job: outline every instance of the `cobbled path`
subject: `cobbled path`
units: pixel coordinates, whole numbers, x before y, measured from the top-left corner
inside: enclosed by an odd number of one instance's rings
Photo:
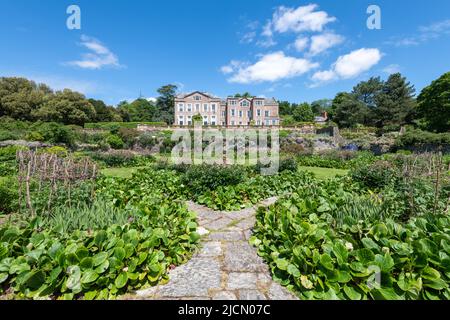
[[[153,287],[148,289],[137,291],[132,299],[187,300],[205,299],[220,300],[290,300],[298,299],[280,285],[272,280],[268,267],[257,254],[256,248],[252,247],[248,241],[251,235],[251,230],[256,222],[255,215],[258,206],[268,206],[274,203],[277,199],[271,198],[254,207],[235,212],[227,212],[215,211],[191,202],[188,203],[189,209],[197,213],[199,225],[199,233],[203,234],[201,244],[201,249],[189,262],[170,271],[170,281],[166,284]]]

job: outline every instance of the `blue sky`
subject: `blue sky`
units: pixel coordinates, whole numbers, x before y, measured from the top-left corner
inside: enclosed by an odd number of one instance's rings
[[[178,84],[182,92],[201,90],[221,96],[247,91],[253,94],[295,102],[312,101],[323,98],[333,98],[337,92],[351,89],[357,82],[372,76],[387,77],[389,72],[401,71],[419,90],[450,69],[450,2],[446,0],[421,1],[403,0],[344,0],[289,1],[241,0],[149,1],[71,0],[1,0],[0,5],[0,35],[2,42],[0,53],[0,76],[23,76],[48,84],[57,89],[67,87],[83,92],[89,97],[99,98],[110,104],[116,104],[121,100],[137,98],[141,94],[149,98],[157,95],[156,88],[168,83]],[[369,30],[365,24],[369,15],[365,12],[370,4],[377,4],[381,9],[382,30]],[[81,30],[70,30],[66,27],[67,7],[76,3],[81,9]]]

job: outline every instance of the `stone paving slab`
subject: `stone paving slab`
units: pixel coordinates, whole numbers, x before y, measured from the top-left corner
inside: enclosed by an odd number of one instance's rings
[[[255,212],[258,207],[271,205],[276,202],[277,198],[270,198],[253,207],[233,212],[225,212],[215,211],[192,202],[187,203],[189,210],[196,212],[202,237],[200,251],[196,254],[184,265],[180,266],[169,272],[170,281],[166,284],[138,291],[130,299],[148,299],[163,300],[168,299],[191,300],[206,300],[210,299],[219,300],[292,300],[297,298],[286,289],[272,280],[268,267],[264,262],[262,258],[257,255],[257,250],[248,243],[254,225],[256,221]]]

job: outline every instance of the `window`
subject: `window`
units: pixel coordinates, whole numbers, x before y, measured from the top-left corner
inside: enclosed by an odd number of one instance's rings
[[[185,104],[182,103],[178,104],[179,110],[179,112],[183,112],[184,110],[184,105]]]
[[[222,117],[225,117],[226,115],[226,111],[222,111]]]
[[[245,107],[249,107],[250,105],[249,101],[245,100],[246,101],[242,101],[240,104],[240,106]]]
[[[200,112],[200,104],[195,104],[195,110],[198,112]]]
[[[196,95],[195,97],[194,95],[194,100],[197,101],[201,101],[201,96],[200,95]]]
[[[256,106],[262,106],[263,104],[261,100],[256,100],[255,103]]]
[[[234,117],[235,115],[235,109],[231,109],[231,116]]]
[[[179,116],[179,119],[178,124],[181,126],[185,125],[184,124],[184,117],[183,116]]]
[[[270,124],[270,120],[265,120],[265,125],[269,126]]]
[[[235,100],[230,100],[230,105],[234,105],[233,106],[237,104],[237,101]]]
[[[265,111],[265,117],[270,117],[270,111]]]
[[[203,106],[204,112],[208,112],[209,110],[209,105],[208,104],[204,104]]]
[[[211,119],[211,125],[215,126],[216,124],[216,116],[212,116]]]
[[[277,121],[276,120],[272,120],[272,125],[274,125],[274,127],[277,123]]]
[[[251,112],[249,109],[247,112],[247,117],[250,118],[251,118]]]
[[[243,112],[241,109],[239,112],[239,117],[242,118],[243,116]]]
[[[259,109],[257,109],[257,116],[260,117],[261,115],[261,110]]]
[[[192,104],[188,104],[187,106],[187,110],[188,112],[192,112]]]
[[[208,125],[208,116],[203,116],[204,124],[204,125]]]
[[[188,125],[192,125],[192,116],[188,116],[187,119],[187,121]]]
[[[240,120],[239,125],[242,125],[242,121],[241,122]]]
[[[261,124],[261,120],[257,120],[257,125],[260,126]]]
[[[216,104],[211,104],[211,111],[215,113],[216,111]]]
[[[222,126],[225,126],[225,122],[223,120],[222,122]]]

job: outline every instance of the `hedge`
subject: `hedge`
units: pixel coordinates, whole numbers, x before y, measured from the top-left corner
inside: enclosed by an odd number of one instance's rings
[[[96,129],[111,130],[119,128],[126,128],[135,129],[140,125],[144,125],[156,127],[167,127],[167,123],[163,122],[101,122],[97,123],[86,123],[84,127],[86,128],[84,129]]]

